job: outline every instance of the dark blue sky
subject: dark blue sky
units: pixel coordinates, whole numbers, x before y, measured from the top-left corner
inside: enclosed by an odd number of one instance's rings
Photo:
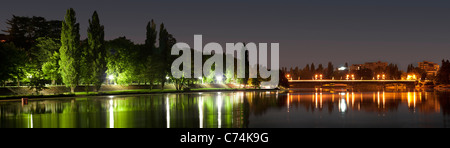
[[[98,11],[101,21],[105,26],[106,39],[113,39],[120,36],[125,36],[135,42],[142,43],[145,39],[145,27],[147,22],[153,18],[158,23],[164,22],[170,33],[174,34],[178,41],[186,42],[193,46],[193,34],[203,34],[204,43],[213,41],[222,43],[224,47],[226,42],[280,42],[280,58],[281,66],[298,66],[303,67],[310,62],[326,64],[330,60],[336,65],[342,65],[346,62],[353,64],[380,60],[399,64],[403,70],[409,64],[425,60],[441,63],[441,59],[450,59],[450,0],[444,0],[310,0],[279,0],[275,1],[247,0],[243,2],[236,0],[219,1],[193,0],[189,1],[181,0],[154,0],[150,1],[138,0],[38,0],[15,0],[13,1],[3,1],[0,6],[0,29],[6,29],[5,21],[13,15],[24,16],[42,16],[48,19],[55,19],[62,20],[68,8],[73,7],[77,13],[77,19],[81,26],[80,34],[85,38],[88,21],[94,10]]]

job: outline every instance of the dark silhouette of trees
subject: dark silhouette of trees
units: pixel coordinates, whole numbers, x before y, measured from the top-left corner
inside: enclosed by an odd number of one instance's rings
[[[436,82],[439,84],[450,84],[450,64],[449,60],[442,60],[442,65],[439,71],[438,72],[436,79]]]
[[[12,37],[12,41],[16,47],[21,48],[28,52],[35,44],[36,39],[40,37],[44,37],[55,38],[55,39],[60,38],[61,30],[61,21],[54,20],[48,21],[44,18],[35,16],[31,17],[17,16],[13,15],[12,19],[7,20],[7,30],[3,30],[6,32]]]
[[[99,91],[103,82],[105,81],[106,77],[105,73],[107,69],[106,64],[106,53],[104,37],[104,26],[100,25],[100,21],[97,12],[95,11],[92,16],[92,20],[89,20],[88,35],[88,49],[84,57],[88,60],[84,60],[87,62],[85,69],[88,69],[87,72],[86,78],[89,82],[93,83],[95,87],[95,91]]]

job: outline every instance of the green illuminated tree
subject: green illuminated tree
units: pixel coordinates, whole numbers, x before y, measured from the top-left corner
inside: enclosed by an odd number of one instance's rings
[[[107,68],[106,65],[106,50],[104,44],[104,26],[100,25],[100,23],[98,15],[96,11],[95,11],[92,16],[92,20],[89,20],[88,35],[88,52],[84,52],[89,54],[84,55],[87,60],[84,61],[88,62],[86,69],[87,68],[89,68],[90,72],[90,73],[86,79],[90,80],[94,85],[97,92],[99,91],[103,82],[105,81],[106,77],[105,72]]]
[[[66,14],[65,19],[62,24],[61,38],[60,59],[59,63],[61,72],[62,79],[66,86],[71,88],[71,93],[74,93],[76,87],[78,82],[79,74],[79,70],[80,64],[79,62],[80,58],[79,43],[80,45],[79,25],[76,21],[75,12],[72,8],[68,9]]]
[[[51,80],[53,85],[55,84],[56,80],[60,78],[58,61],[60,60],[59,55],[59,49],[61,46],[61,42],[57,39],[45,37],[42,37],[37,39],[36,47],[37,51],[36,49],[37,58],[39,62],[39,66],[37,67],[41,67],[43,74],[43,76],[47,79]]]
[[[138,71],[137,66],[139,63],[138,59],[136,58],[139,53],[134,43],[124,37],[120,37],[110,41],[108,41],[106,45],[108,50],[107,57],[107,68],[108,66],[107,74],[114,77],[114,81],[120,84],[128,84],[133,82],[137,80]]]

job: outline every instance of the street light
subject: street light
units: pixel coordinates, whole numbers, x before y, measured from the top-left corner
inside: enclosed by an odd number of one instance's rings
[[[218,83],[222,83],[222,78],[223,80],[222,76],[218,76],[217,79]]]
[[[111,84],[111,82],[114,78],[114,76],[113,75],[109,75],[108,78],[109,80],[109,84]]]
[[[197,78],[202,80],[202,85],[203,83],[203,78],[201,77],[199,77]]]

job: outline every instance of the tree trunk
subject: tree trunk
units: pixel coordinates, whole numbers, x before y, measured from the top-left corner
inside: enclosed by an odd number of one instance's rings
[[[153,81],[150,81],[150,90],[152,90],[153,86]]]
[[[56,81],[57,80],[52,80],[51,85],[55,85]]]
[[[71,88],[71,93],[74,94],[75,92],[75,88],[77,87],[74,86],[69,87]]]

